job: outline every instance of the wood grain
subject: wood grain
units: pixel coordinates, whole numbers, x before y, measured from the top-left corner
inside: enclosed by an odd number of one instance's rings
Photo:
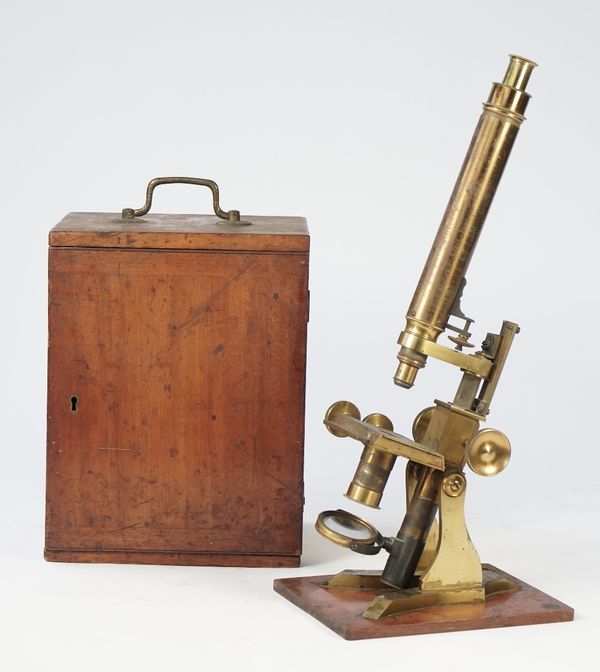
[[[400,613],[377,620],[366,619],[361,615],[376,595],[381,594],[381,590],[326,589],[321,586],[332,575],[281,579],[274,580],[274,590],[344,638],[350,640],[367,639],[524,625],[571,621],[574,616],[573,609],[552,597],[497,568],[488,564],[483,564],[484,582],[496,578],[506,578],[517,583],[521,589],[515,592],[493,595],[482,603],[433,607]]]
[[[50,560],[292,566],[300,562],[303,501],[303,451],[308,259],[307,253],[240,253],[209,251],[51,248],[49,258],[49,351],[46,553]]]
[[[121,563],[167,565],[236,567],[293,567],[300,566],[300,555],[228,554],[193,552],[178,553],[160,552],[152,552],[139,550],[130,552],[120,551],[60,550],[52,550],[46,549],[44,554],[45,560],[58,562],[99,563]]]
[[[70,213],[50,231],[49,244],[54,247],[66,246],[73,247],[144,249],[180,249],[233,251],[284,252],[307,252],[309,248],[309,237],[305,219],[300,217],[268,217],[248,216],[252,224],[248,226],[233,226],[212,215],[184,215],[150,214],[142,218],[124,221],[117,213]]]

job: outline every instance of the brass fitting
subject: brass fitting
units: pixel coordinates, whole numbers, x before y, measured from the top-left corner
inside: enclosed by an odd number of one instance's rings
[[[356,502],[372,508],[378,508],[390,473],[396,461],[396,455],[366,445],[363,451],[354,476],[349,486],[345,496]],[[374,413],[365,417],[363,421],[377,427],[393,431],[393,424],[388,417],[380,413]]]

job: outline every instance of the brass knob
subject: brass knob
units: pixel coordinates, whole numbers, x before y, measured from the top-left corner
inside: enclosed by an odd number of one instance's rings
[[[424,437],[431,420],[435,407],[428,407],[424,409],[416,416],[412,426],[412,431],[413,437],[416,442],[421,443]]]
[[[462,494],[466,486],[466,480],[463,474],[458,472],[454,472],[447,475],[442,482],[442,488],[445,494],[451,497],[457,497]]]
[[[390,431],[393,431],[393,424],[391,420],[385,415],[381,413],[371,413],[363,419],[363,422],[370,424],[376,427]]]
[[[469,442],[466,449],[466,456],[469,467],[477,474],[484,476],[493,476],[501,472],[508,464],[510,460],[511,450],[510,440],[501,432],[495,429],[487,428],[476,433]]]
[[[348,434],[339,429],[329,426],[328,421],[333,420],[335,416],[341,414],[350,416],[358,420],[361,418],[361,414],[358,408],[351,402],[343,400],[334,403],[328,408],[325,415],[324,422],[329,432],[335,436],[340,438],[348,436]]]

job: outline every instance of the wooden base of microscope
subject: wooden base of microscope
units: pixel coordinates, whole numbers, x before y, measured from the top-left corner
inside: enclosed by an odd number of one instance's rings
[[[274,590],[347,640],[365,639],[523,625],[548,623],[574,620],[573,609],[535,588],[488,564],[483,564],[484,581],[500,578],[508,579],[518,584],[520,590],[490,596],[484,602],[430,607],[400,613],[377,620],[366,619],[362,615],[375,596],[381,594],[381,589],[324,588],[323,584],[332,576],[320,576],[280,579],[274,580]]]

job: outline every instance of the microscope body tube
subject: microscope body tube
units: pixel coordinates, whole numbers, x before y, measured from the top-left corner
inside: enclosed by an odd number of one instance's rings
[[[524,116],[523,116],[530,96],[523,90],[536,63],[516,56],[510,56],[510,63],[502,84],[494,83],[480,118],[444,215],[406,316],[406,325],[398,340],[401,347],[398,357],[399,363],[394,379],[397,385],[407,388],[412,387],[418,370],[425,365],[426,357],[416,349],[416,342],[421,339],[435,342],[446,326],[453,305],[469,264],[486,217]]]

